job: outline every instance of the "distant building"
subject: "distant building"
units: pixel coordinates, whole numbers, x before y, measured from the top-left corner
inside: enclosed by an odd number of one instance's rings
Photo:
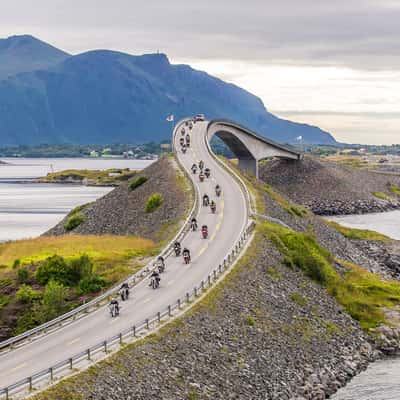
[[[91,157],[99,157],[99,153],[97,151],[93,150],[92,151],[91,150],[89,154],[90,156]]]
[[[162,143],[161,145],[160,143],[160,148],[163,149],[167,149],[167,150],[171,148],[171,144],[169,143]]]

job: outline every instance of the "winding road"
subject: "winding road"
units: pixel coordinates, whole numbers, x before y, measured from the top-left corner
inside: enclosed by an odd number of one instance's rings
[[[30,343],[0,355],[0,388],[4,388],[72,356],[103,340],[107,339],[155,314],[161,309],[174,302],[195,286],[217,266],[232,249],[249,220],[245,196],[237,181],[224,169],[209,151],[207,144],[207,122],[197,122],[190,133],[191,137],[191,146],[185,154],[181,153],[179,143],[181,126],[175,127],[174,143],[179,161],[191,176],[200,200],[205,192],[216,201],[217,207],[216,214],[212,214],[210,208],[201,206],[201,200],[197,218],[199,226],[206,224],[209,229],[209,239],[203,239],[200,231],[187,233],[181,245],[191,250],[192,262],[188,266],[183,263],[182,257],[169,256],[166,260],[166,270],[161,276],[160,289],[154,290],[148,286],[149,279],[145,279],[132,289],[130,299],[121,304],[121,315],[116,318],[111,318],[107,308],[102,307],[83,318],[75,321]],[[192,174],[190,168],[193,163],[198,163],[201,159],[211,170],[211,177],[201,183],[198,178],[198,174]],[[216,198],[214,188],[217,183],[222,187],[222,197]]]

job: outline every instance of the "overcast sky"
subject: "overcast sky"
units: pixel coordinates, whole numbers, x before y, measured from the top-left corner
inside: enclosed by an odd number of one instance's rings
[[[349,142],[378,143],[400,143],[400,0],[195,0],[145,0],[0,0],[0,37],[28,33],[47,41],[73,54],[96,48],[107,48],[138,54],[159,51],[167,53],[172,63],[187,63],[239,85],[261,97],[269,111],[285,118],[315,124],[332,133],[339,140]]]

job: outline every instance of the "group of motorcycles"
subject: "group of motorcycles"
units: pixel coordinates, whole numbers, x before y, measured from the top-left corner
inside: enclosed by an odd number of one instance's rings
[[[150,282],[149,286],[153,289],[159,288],[161,279],[159,275],[165,271],[165,263],[164,258],[160,256],[154,265],[155,268],[150,276]],[[196,174],[199,168],[199,179],[201,183],[206,179],[210,178],[211,174],[211,170],[208,168],[204,168],[204,162],[201,160],[198,165],[193,164],[191,168],[193,174]],[[188,265],[191,261],[191,257],[190,252],[187,248],[181,249],[181,244],[177,241],[174,245],[174,250],[176,257],[182,256],[185,264]],[[182,126],[180,142],[182,152],[185,153],[188,147],[190,147],[190,136]],[[118,316],[120,312],[120,306],[117,299],[113,298],[109,305],[110,312],[112,317]],[[216,204],[213,199],[211,202],[208,195],[204,193],[202,201],[203,206],[209,206],[214,215],[216,211]],[[129,287],[128,283],[122,283],[119,293],[122,301],[125,301],[129,299]],[[208,239],[208,229],[207,225],[201,225],[201,234],[203,239]],[[197,231],[198,227],[197,221],[194,217],[191,222],[191,229],[193,232]],[[215,196],[220,197],[222,192],[221,187],[217,184],[215,187]],[[193,121],[186,121],[185,125],[190,131],[193,127]]]

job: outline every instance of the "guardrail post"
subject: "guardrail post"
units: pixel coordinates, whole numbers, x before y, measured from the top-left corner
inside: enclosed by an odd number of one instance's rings
[[[119,333],[119,342],[121,345],[123,341],[122,338],[122,333]]]
[[[8,400],[9,400],[9,392],[8,388],[5,388],[5,399]]]
[[[189,303],[190,299],[190,295],[187,291],[186,296],[186,302]]]
[[[91,358],[90,349],[87,349],[87,360],[90,360]]]
[[[133,326],[132,329],[132,334],[134,338],[136,335],[136,326]]]
[[[218,279],[217,278],[217,271],[215,270],[214,269],[213,274],[214,280]]]
[[[33,387],[32,381],[32,377],[29,377],[28,380],[29,386],[29,390],[32,391]]]
[[[196,298],[198,295],[197,291],[197,287],[194,287],[194,294]]]
[[[208,284],[210,287],[211,283],[211,277],[212,276],[208,275]]]
[[[222,273],[222,266],[223,265],[219,264],[218,269],[219,273]]]
[[[73,369],[73,359],[71,358],[69,358],[69,368],[72,369]]]
[[[161,314],[159,311],[157,314],[158,323],[162,322],[161,321]]]
[[[104,341],[103,344],[105,354],[106,352],[107,354],[107,341]]]
[[[178,304],[178,308],[181,309],[181,302],[180,297],[177,302]]]
[[[171,311],[171,307],[172,306],[168,305],[168,314],[170,318],[172,315]]]
[[[54,377],[53,374],[53,367],[50,367],[49,370],[50,375],[50,379],[52,382]]]
[[[149,329],[149,319],[146,319],[146,328]]]

